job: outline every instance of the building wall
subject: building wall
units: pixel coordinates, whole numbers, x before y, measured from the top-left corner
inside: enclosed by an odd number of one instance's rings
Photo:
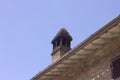
[[[106,55],[102,56],[100,60],[95,62],[94,64],[93,62],[93,65],[86,68],[84,72],[82,72],[82,74],[75,77],[73,80],[113,80],[112,77],[112,71],[110,65],[111,67],[111,63],[112,59],[113,59],[120,55],[120,42],[119,41],[120,39],[115,39],[115,41],[114,39],[110,45],[109,43],[107,47],[106,45],[106,49],[104,49]],[[104,54],[103,52],[102,54]]]
[[[110,61],[109,58],[104,59],[101,62],[96,63],[96,65],[94,64],[94,65],[92,65],[92,66],[88,67],[88,69],[82,72],[82,74],[77,77],[76,79],[73,80],[80,80],[81,79],[81,80],[110,80],[111,79],[111,68],[110,68]],[[107,59],[107,60],[106,60]]]
[[[84,59],[80,59],[78,63],[76,64],[69,64],[73,66],[70,67],[66,67],[65,70],[61,73],[63,74],[57,75],[56,76],[53,80],[114,80],[112,79],[111,64],[111,60],[116,57],[120,55],[120,39],[118,38],[116,38],[111,41],[113,42],[106,44],[108,45],[102,48],[103,52],[96,56],[94,55],[97,53],[89,54],[88,58]]]

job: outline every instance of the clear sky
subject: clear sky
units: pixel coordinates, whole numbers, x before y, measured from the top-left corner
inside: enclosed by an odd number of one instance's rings
[[[72,44],[72,48],[74,47],[85,39],[99,29],[116,17],[120,14],[120,0],[0,0],[0,80],[29,80],[36,74],[45,68],[50,64],[51,64],[51,58],[52,46],[51,41],[56,34],[62,27],[66,28],[73,38]]]

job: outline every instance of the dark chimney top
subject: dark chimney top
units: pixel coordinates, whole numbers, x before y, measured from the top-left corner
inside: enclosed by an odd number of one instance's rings
[[[52,62],[54,62],[59,59],[66,53],[70,50],[71,50],[71,45],[72,37],[71,36],[65,28],[62,28],[57,34],[51,42],[53,45],[53,50],[51,56],[52,54]]]

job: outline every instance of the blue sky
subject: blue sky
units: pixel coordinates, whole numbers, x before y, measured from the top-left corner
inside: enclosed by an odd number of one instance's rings
[[[51,58],[52,46],[51,41],[58,31],[63,27],[65,27],[70,33],[73,38],[72,44],[72,48],[74,47],[103,26],[110,21],[120,14],[120,1],[118,0],[0,0],[0,80],[29,80],[36,74],[45,68],[50,64],[51,64]]]

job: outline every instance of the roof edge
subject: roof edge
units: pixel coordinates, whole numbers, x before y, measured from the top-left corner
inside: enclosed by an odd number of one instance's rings
[[[30,80],[33,80],[41,75],[42,75],[46,72],[50,70],[52,68],[53,68],[58,64],[62,62],[65,58],[69,57],[69,56],[74,54],[74,51],[85,45],[86,45],[93,40],[97,38],[104,33],[110,29],[119,22],[120,22],[120,15],[118,15],[118,16],[104,26],[97,31],[89,37],[82,42],[80,43],[68,52],[62,57],[61,58],[61,59],[56,62],[55,63],[48,66],[48,67],[41,71]],[[117,22],[116,23],[116,21],[117,21]]]

